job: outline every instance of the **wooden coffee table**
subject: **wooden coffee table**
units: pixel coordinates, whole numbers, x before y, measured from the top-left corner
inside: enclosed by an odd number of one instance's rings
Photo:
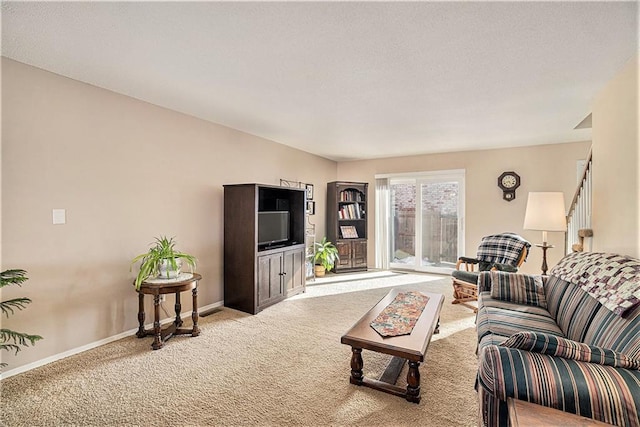
[[[439,333],[439,318],[444,299],[444,295],[420,291],[417,291],[430,298],[410,335],[383,338],[369,325],[383,309],[392,302],[398,293],[410,291],[407,289],[393,289],[370,310],[345,334],[341,338],[341,343],[352,346],[350,383],[361,386],[366,386],[381,391],[405,398],[411,402],[420,403],[420,381],[419,364],[423,362],[426,351],[434,333]],[[362,353],[363,349],[395,356],[379,380],[364,377]],[[396,386],[395,382],[406,359],[409,363],[406,389]]]

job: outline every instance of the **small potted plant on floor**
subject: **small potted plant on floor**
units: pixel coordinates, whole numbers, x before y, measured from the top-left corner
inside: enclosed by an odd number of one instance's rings
[[[174,238],[169,238],[162,236],[156,238],[155,244],[151,247],[147,253],[141,254],[135,257],[131,262],[130,270],[136,262],[141,261],[140,269],[134,284],[138,291],[142,282],[149,278],[160,278],[169,279],[178,277],[179,276],[183,260],[191,267],[192,274],[196,264],[196,257],[176,250]]]
[[[324,237],[322,241],[315,243],[315,252],[314,256],[315,264],[315,272],[317,277],[321,277],[325,275],[325,272],[331,270],[339,259],[338,251],[335,245],[334,245]]]

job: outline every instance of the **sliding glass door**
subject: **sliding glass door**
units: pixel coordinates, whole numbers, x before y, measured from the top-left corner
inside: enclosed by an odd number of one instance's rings
[[[390,177],[389,181],[390,199],[390,216],[392,220],[390,244],[390,267],[400,268],[439,273],[449,273],[454,268],[464,246],[463,237],[464,193],[464,170],[425,173],[417,175],[406,175]]]

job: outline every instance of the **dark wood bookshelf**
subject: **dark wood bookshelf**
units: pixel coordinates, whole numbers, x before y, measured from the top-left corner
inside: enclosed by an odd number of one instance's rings
[[[327,183],[327,222],[326,227],[328,240],[334,243],[338,250],[340,259],[333,271],[337,273],[367,270],[367,207],[368,183],[337,181]]]

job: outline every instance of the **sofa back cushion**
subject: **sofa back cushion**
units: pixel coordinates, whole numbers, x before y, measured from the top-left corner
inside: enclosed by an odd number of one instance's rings
[[[610,349],[636,358],[640,357],[640,305],[629,311],[622,318],[603,306],[580,287],[550,275],[545,284],[545,289],[547,301],[547,309],[567,338],[590,345]]]
[[[517,303],[547,308],[547,303],[541,276],[527,275],[523,274],[500,272],[502,271],[490,271],[489,274],[492,282],[491,289],[491,297],[497,299]]]
[[[637,306],[625,313],[623,318],[607,309],[599,310],[595,315],[585,334],[585,342],[595,346],[611,349],[627,355],[634,358],[640,358],[640,306]]]

